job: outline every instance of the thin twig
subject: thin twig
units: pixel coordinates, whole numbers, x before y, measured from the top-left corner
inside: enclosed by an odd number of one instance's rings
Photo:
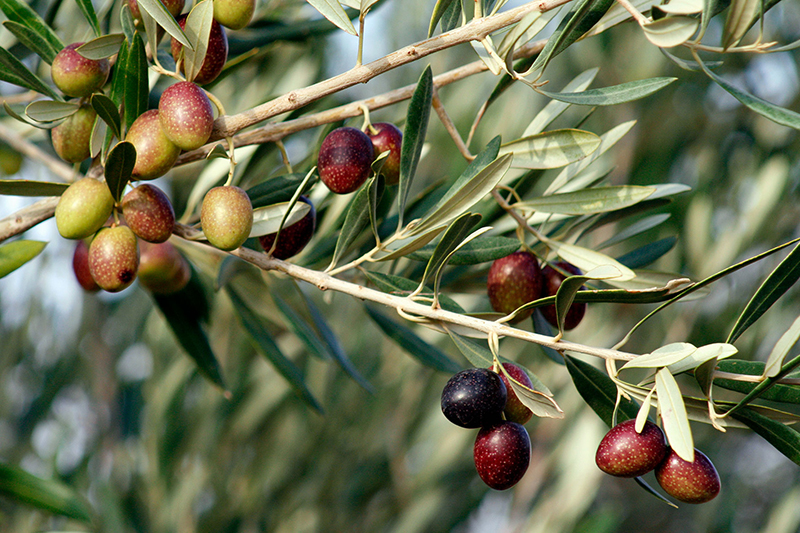
[[[616,0],[618,4],[631,14],[631,15],[641,27],[649,22],[647,18],[643,14],[639,12],[637,8],[631,4],[628,0]]]
[[[464,142],[455,125],[450,118],[438,94],[438,90],[434,87],[432,102],[432,106],[436,112],[440,120],[448,133],[455,143],[459,151],[467,161],[471,161],[476,157],[471,154],[467,146]]]
[[[0,242],[23,232],[41,222],[50,218],[53,214],[58,203],[59,197],[48,197],[22,209],[11,215],[0,220]]]

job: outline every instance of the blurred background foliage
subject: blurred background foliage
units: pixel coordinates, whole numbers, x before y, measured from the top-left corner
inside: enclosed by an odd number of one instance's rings
[[[52,219],[28,231],[29,238],[52,241],[38,259],[0,281],[0,459],[44,478],[60,479],[82,494],[95,512],[91,531],[170,532],[506,532],[795,532],[800,528],[800,470],[751,431],[731,429],[725,435],[694,423],[697,446],[713,459],[722,477],[723,493],[711,503],[674,509],[654,499],[630,481],[603,476],[594,465],[594,451],[606,427],[578,396],[566,371],[532,344],[503,340],[503,355],[527,366],[550,387],[566,414],[565,420],[534,419],[527,425],[534,446],[530,470],[515,489],[500,493],[485,488],[473,469],[473,432],[454,427],[442,417],[438,398],[449,375],[420,365],[375,327],[358,301],[251,270],[239,275],[254,282],[246,300],[265,317],[281,350],[300,367],[322,412],[310,408],[248,340],[224,290],[214,294],[210,266],[191,256],[212,300],[207,331],[232,395],[229,400],[199,375],[183,352],[149,294],[135,286],[117,295],[83,295],[70,270],[72,244],[59,239]],[[549,65],[545,76],[556,89],[584,70],[599,65],[596,87],[655,76],[678,76],[680,81],[643,100],[596,110],[581,126],[598,134],[631,119],[638,123],[606,156],[611,184],[683,183],[693,189],[658,211],[671,215],[668,223],[605,251],[616,257],[651,241],[677,234],[677,245],[653,267],[699,279],[798,235],[800,176],[797,133],[749,112],[701,74],[680,70],[644,39],[640,28],[628,23],[572,46]],[[232,57],[257,46],[257,52],[213,87],[229,113],[241,112],[274,96],[347,70],[354,62],[356,41],[322,20],[300,0],[262,0],[253,26],[230,34]],[[649,321],[625,348],[639,353],[682,340],[698,345],[724,341],[741,309],[784,252],[718,281],[704,298],[675,305]],[[726,57],[724,74],[765,99],[796,110],[800,85],[796,52]],[[287,318],[277,311],[272,296],[298,300],[298,289],[320,309],[370,390],[350,378],[339,366],[312,353],[290,332]],[[365,62],[425,37],[433,1],[382,1],[367,18]],[[493,136],[518,137],[547,100],[519,83],[497,100],[479,127],[471,148],[477,153]],[[298,111],[303,114],[413,83],[428,61],[436,74],[476,59],[471,47],[463,45],[393,71]],[[611,346],[652,307],[597,304],[568,338],[593,346]],[[736,343],[742,359],[763,360],[800,310],[800,293],[794,287]],[[433,181],[460,174],[465,163],[438,119],[432,117],[413,195]],[[441,99],[463,136],[497,81],[488,72],[441,89]],[[0,531],[86,530],[87,525],[0,497]],[[201,162],[178,169],[158,184],[169,190],[180,214],[196,179],[217,180],[227,171],[224,163]],[[74,2],[38,0],[31,5],[52,22],[66,43],[85,38],[88,30]],[[244,185],[284,172],[275,145],[237,150]],[[769,12],[765,26],[769,39],[787,42],[800,38],[800,6],[784,1]],[[449,292],[467,309],[489,309],[484,290],[487,265],[481,265]],[[323,128],[286,138],[287,151],[298,169],[312,164]],[[46,169],[2,146],[2,172],[31,179],[47,179]],[[468,367],[448,338],[423,329],[416,332]],[[406,105],[401,104],[372,113],[372,120],[402,123]],[[591,235],[590,247],[624,229],[622,222]],[[0,196],[0,211],[6,215],[21,207],[26,200]],[[557,124],[574,125],[588,110],[572,108]],[[0,32],[0,44],[22,55],[8,32]],[[39,132],[29,139],[50,151],[49,139]],[[721,34],[721,21],[713,19],[708,34]],[[156,103],[162,84],[158,82],[150,98]],[[322,209],[344,209],[335,199]],[[116,6],[106,20],[116,25]]]

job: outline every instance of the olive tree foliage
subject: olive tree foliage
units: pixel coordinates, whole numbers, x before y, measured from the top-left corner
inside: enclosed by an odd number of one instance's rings
[[[118,201],[131,179],[125,131],[180,74],[168,53],[169,36],[190,44],[186,72],[202,62],[210,0],[185,7],[199,13],[183,32],[158,0],[138,0],[145,15],[137,26],[122,2],[0,0],[5,17],[0,56],[6,116],[0,122],[5,178],[1,180],[0,263],[3,340],[0,458],[0,522],[6,530],[216,531],[485,531],[492,527],[534,531],[661,529],[688,516],[698,531],[738,527],[753,532],[772,520],[794,531],[800,517],[785,509],[799,489],[798,385],[797,245],[796,100],[798,80],[794,56],[798,11],[786,2],[745,0],[547,0],[534,2],[272,1],[262,0],[249,27],[229,33],[230,53],[221,77],[206,87],[218,111],[209,143],[182,155],[162,183],[179,217],[171,240],[192,265],[192,280],[178,294],[153,295],[137,285],[117,295],[78,295],[69,268],[72,245],[57,235],[50,220],[66,184],[86,175],[105,180]],[[536,416],[529,424],[534,462],[517,488],[500,494],[482,487],[471,461],[473,433],[448,425],[439,411],[440,389],[452,372],[513,359],[529,371],[535,388],[513,387]],[[628,418],[650,419],[664,427],[671,448],[687,460],[702,447],[720,468],[724,491],[712,504],[675,510],[647,478],[627,483],[602,478],[592,460],[605,427]],[[366,128],[377,119],[398,124],[404,132],[398,185],[385,185],[378,157],[371,178],[353,195],[333,195],[317,178],[315,163],[324,134],[343,124]],[[48,66],[65,43],[87,41],[85,54],[114,62],[108,85],[87,100],[97,112],[90,161],[71,167],[54,156],[47,131],[79,109],[51,84]],[[530,250],[543,262],[568,261],[585,273],[568,278],[555,296],[535,300],[507,316],[491,312],[485,290],[490,262],[520,249]],[[203,194],[226,181],[247,190],[258,221],[245,246],[226,253],[209,246],[197,224]],[[255,237],[282,229],[302,211],[301,193],[309,196],[318,209],[316,235],[301,254],[284,262],[262,251]],[[554,304],[561,323],[572,302],[588,303],[587,320],[570,332],[548,325],[537,310],[531,319],[512,321],[525,310]],[[769,92],[775,78],[788,78],[783,92]],[[763,465],[761,478],[748,464]]]

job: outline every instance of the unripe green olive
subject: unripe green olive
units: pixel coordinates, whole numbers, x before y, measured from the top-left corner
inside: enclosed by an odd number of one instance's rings
[[[55,218],[58,231],[64,238],[73,239],[80,239],[90,236],[102,227],[112,212],[114,200],[106,183],[90,178],[83,178],[70,185],[60,198],[55,210]]]

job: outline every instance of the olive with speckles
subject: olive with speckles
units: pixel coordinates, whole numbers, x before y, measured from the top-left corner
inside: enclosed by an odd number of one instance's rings
[[[191,279],[191,268],[188,262],[180,253],[174,245],[169,242],[156,243],[140,242],[140,261],[137,275],[141,286],[156,294],[172,294],[184,288]]]
[[[482,427],[500,420],[507,400],[507,392],[506,387],[498,374],[484,368],[472,368],[461,371],[450,378],[443,390],[441,398],[441,404],[442,412],[449,421],[456,425],[466,428],[475,428]]]
[[[160,98],[158,107],[160,123],[165,136],[182,150],[194,150],[204,145],[210,136],[213,128],[214,120],[211,101],[203,90],[192,82],[184,81],[173,84],[164,91]]]
[[[558,270],[547,264],[541,271],[543,282],[543,292],[542,297],[555,296],[563,281],[566,277]],[[585,314],[587,307],[586,302],[574,302],[567,311],[564,321],[564,330],[570,330],[575,328],[582,320]],[[540,308],[541,313],[548,322],[555,327],[558,327],[556,311],[554,304]],[[582,271],[578,267],[566,262],[558,262],[553,265],[572,275],[582,275]]]
[[[131,142],[134,146],[137,154],[132,179],[143,180],[151,180],[164,175],[172,168],[180,154],[180,148],[176,145],[165,135],[160,123],[159,112],[156,108],[145,112],[136,119],[128,130],[125,140]]]
[[[118,292],[128,287],[135,280],[139,262],[139,253],[137,239],[133,232],[126,225],[100,229],[89,247],[88,259],[91,275],[99,287],[109,292]]]
[[[279,234],[273,233],[259,237],[259,241],[263,249],[267,252],[271,251],[277,235],[278,241],[272,253],[273,257],[283,260],[288,259],[294,256],[304,249],[313,236],[316,225],[316,212],[313,204],[306,196],[300,196],[299,200],[309,205],[310,209],[308,213],[298,221],[291,225],[282,229]]]
[[[228,251],[238,248],[247,240],[253,224],[253,208],[249,197],[243,189],[235,186],[221,186],[210,189],[204,198],[201,207],[201,225],[206,238],[212,245],[222,250]]]
[[[369,136],[373,143],[375,157],[388,150],[389,154],[386,157],[381,168],[380,173],[384,175],[387,185],[396,185],[399,181],[400,165],[400,161],[402,141],[403,134],[396,126],[390,123],[377,123],[372,125],[376,132],[373,134],[369,131]]]
[[[114,204],[114,200],[106,183],[89,177],[78,180],[70,185],[61,196],[54,212],[57,228],[62,237],[69,239],[82,239],[88,237],[101,228],[111,214]]]
[[[83,104],[79,109],[60,124],[51,130],[51,138],[54,150],[64,160],[70,163],[78,163],[90,157],[90,144],[91,134],[97,115],[94,109],[89,104]]]
[[[210,83],[218,77],[222,70],[227,60],[229,46],[226,31],[216,20],[214,20],[211,27],[206,55],[202,64],[199,70],[192,81],[198,84],[203,85]],[[183,45],[173,37],[171,43],[171,52],[174,60],[177,62],[182,59]],[[182,30],[185,29],[187,15],[181,15],[176,19]],[[181,71],[185,72],[182,64]]]
[[[340,194],[346,194],[356,191],[367,179],[371,172],[371,166],[375,156],[373,142],[364,132],[356,128],[348,127],[342,127],[334,130],[325,137],[320,148],[317,166],[320,178],[333,193]]]
[[[640,433],[635,432],[635,419],[630,419],[614,426],[601,441],[596,452],[596,464],[602,471],[611,475],[621,477],[639,477],[657,467],[668,453],[668,447],[663,431],[652,422],[646,421]]]
[[[517,484],[524,475],[530,465],[531,447],[530,438],[526,429],[518,423],[507,421],[503,421],[483,428],[479,432],[476,439],[473,452],[475,465],[481,479],[491,488],[497,490],[506,490]]]
[[[107,59],[95,60],[87,59],[75,50],[85,43],[77,42],[67,46],[58,53],[51,64],[51,75],[54,83],[65,95],[73,97],[85,97],[101,89],[107,80],[110,72],[110,64]]]
[[[497,312],[508,314],[525,304],[541,297],[542,287],[541,271],[537,259],[532,253],[525,251],[519,251],[494,261],[489,271],[487,283],[487,291],[492,308]],[[518,322],[532,315],[532,310],[527,310],[520,313],[514,318],[513,322]]]
[[[123,198],[121,204],[122,212],[127,224],[136,235],[142,240],[153,243],[160,243],[166,241],[170,236],[174,227],[175,219],[174,210],[167,196],[161,189],[149,184],[142,184],[129,191]]]
[[[697,504],[708,502],[716,497],[721,489],[721,482],[717,471],[710,459],[703,453],[695,449],[693,462],[686,461],[677,455],[673,449],[669,454],[655,470],[656,479],[661,487],[671,496],[684,503]]]

